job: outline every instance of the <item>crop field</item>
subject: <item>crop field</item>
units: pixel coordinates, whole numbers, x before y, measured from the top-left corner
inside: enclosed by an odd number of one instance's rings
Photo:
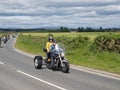
[[[116,34],[116,35],[120,34],[120,32],[80,32],[82,33],[74,32],[68,33],[64,32],[66,33],[23,33],[21,34],[26,35],[39,36],[48,36],[46,35],[50,34],[54,35],[54,37],[62,36],[65,35],[63,36],[73,37],[77,37],[79,35],[84,36],[88,36],[86,37],[90,38],[90,40],[94,40],[94,38],[95,38],[99,35],[103,35],[112,34]]]
[[[45,49],[45,43],[47,42],[48,36],[50,34],[52,34],[54,38],[60,42],[61,42],[65,45],[66,51],[66,56],[70,63],[82,66],[93,68],[106,71],[120,74],[120,37],[120,32],[85,32],[79,33],[71,32],[73,33],[21,33],[18,37],[17,39],[16,48],[18,48],[25,51],[33,54],[40,55],[44,56],[46,54],[42,51],[44,47]],[[96,45],[100,44],[99,45],[99,46]],[[95,52],[92,51],[96,50],[95,51]],[[99,36],[100,34],[100,38]]]

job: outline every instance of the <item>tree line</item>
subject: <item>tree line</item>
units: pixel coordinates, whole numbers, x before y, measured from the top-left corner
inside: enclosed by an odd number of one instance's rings
[[[13,28],[10,29],[6,28],[8,29],[2,28],[0,28],[0,32],[5,31],[9,31],[22,32],[33,32],[31,31],[36,32],[109,32],[114,31],[112,32],[120,31],[120,28],[105,28],[101,27],[97,28],[85,27],[78,27],[77,29],[75,28],[71,28],[60,26],[62,27],[55,29],[57,28],[52,29],[40,28],[24,29],[11,29]]]

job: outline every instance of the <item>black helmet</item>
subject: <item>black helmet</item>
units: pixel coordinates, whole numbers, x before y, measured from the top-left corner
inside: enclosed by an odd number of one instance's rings
[[[53,43],[57,43],[57,41],[55,40],[53,40]]]

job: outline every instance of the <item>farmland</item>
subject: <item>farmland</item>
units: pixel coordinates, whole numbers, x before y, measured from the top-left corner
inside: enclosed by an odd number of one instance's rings
[[[88,32],[84,32],[82,33],[24,33],[20,34],[17,40],[16,47],[23,50],[28,52],[31,53],[38,55],[45,55],[42,49],[45,48],[45,44],[47,41],[48,35],[51,34],[55,37],[54,38],[61,42],[65,44],[66,50],[66,56],[69,60],[71,64],[74,64],[83,66],[97,69],[111,72],[120,74],[120,59],[119,61],[120,56],[119,53],[110,52],[106,51],[98,51],[94,53],[89,50],[94,41],[95,38],[100,35],[106,35],[104,36],[111,35],[120,35],[120,32],[94,32],[96,33],[91,32],[87,33]],[[77,42],[80,41],[79,43]],[[120,38],[119,36],[118,38]],[[76,46],[78,47],[75,47]]]
[[[64,36],[62,35],[70,37],[75,37],[79,35],[83,36],[87,36],[88,37],[92,40],[95,40],[93,39],[99,35],[105,35],[111,33],[111,32],[83,32],[79,33],[74,32],[68,33],[70,32],[66,33],[67,32],[63,33],[23,33],[23,35],[27,35],[38,36],[47,36],[49,34],[53,34],[55,36],[53,37]],[[113,34],[117,34],[115,35],[120,34],[120,32],[112,32],[112,33]]]

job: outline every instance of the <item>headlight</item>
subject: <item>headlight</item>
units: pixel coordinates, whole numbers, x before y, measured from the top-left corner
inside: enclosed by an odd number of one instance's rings
[[[64,52],[61,52],[61,56],[64,57],[65,56]]]

